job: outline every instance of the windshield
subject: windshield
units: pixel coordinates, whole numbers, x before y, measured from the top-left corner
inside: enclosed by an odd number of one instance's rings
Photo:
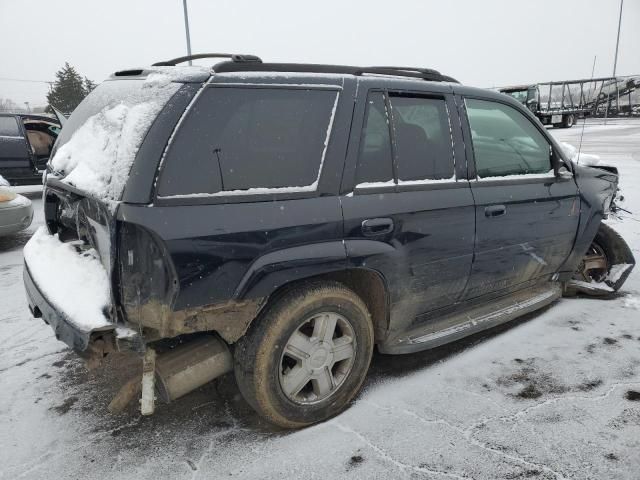
[[[525,88],[525,90],[510,91],[506,92],[505,93],[511,96],[519,102],[525,105],[528,97],[528,92]]]
[[[50,167],[55,174],[63,178],[63,181],[100,199],[114,201],[120,200],[131,167],[138,149],[147,131],[160,111],[169,99],[180,87],[180,83],[172,83],[168,75],[152,74],[146,78],[136,79],[112,80],[104,82],[82,101],[66,122],[60,133],[52,155]]]

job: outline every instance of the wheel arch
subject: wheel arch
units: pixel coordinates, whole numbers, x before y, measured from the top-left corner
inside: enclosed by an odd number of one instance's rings
[[[362,299],[369,311],[374,329],[375,342],[379,343],[386,338],[389,327],[389,291],[386,281],[380,272],[364,268],[344,268],[322,273],[295,278],[273,289],[269,294],[263,304],[265,309],[272,302],[292,289],[313,283],[337,281],[353,291]]]

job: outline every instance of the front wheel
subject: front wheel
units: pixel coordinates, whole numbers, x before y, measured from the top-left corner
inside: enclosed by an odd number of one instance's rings
[[[626,280],[635,264],[635,260],[628,245],[617,232],[607,225],[602,223],[593,241],[581,262],[571,281],[567,285],[565,293],[569,295],[581,292],[593,296],[607,296],[619,290]]]
[[[364,302],[353,292],[338,282],[324,282],[290,290],[266,308],[265,312],[252,324],[249,331],[237,344],[235,350],[235,376],[241,392],[249,404],[268,421],[285,428],[299,428],[328,419],[342,411],[360,390],[370,363],[374,344],[374,335],[369,313]]]

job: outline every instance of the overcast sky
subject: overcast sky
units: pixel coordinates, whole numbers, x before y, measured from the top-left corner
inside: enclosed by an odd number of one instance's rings
[[[619,0],[372,0],[364,1],[332,0],[298,1],[188,0],[193,52],[233,52],[258,54],[264,61],[278,61],[370,65],[409,65],[435,68],[469,85],[488,87],[590,76],[593,59],[597,55],[595,76],[612,74],[618,16]],[[185,54],[186,48],[181,0],[28,0],[0,0],[0,97],[8,97],[17,102],[29,101],[32,106],[45,103],[46,83],[16,82],[5,79],[50,81],[66,60],[82,73],[98,83],[118,69],[145,65]],[[618,75],[640,74],[640,0],[626,0],[624,5],[618,65]]]

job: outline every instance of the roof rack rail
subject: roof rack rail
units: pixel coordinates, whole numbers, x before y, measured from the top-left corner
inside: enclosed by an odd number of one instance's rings
[[[402,71],[410,71],[417,72],[425,74],[437,75],[441,75],[441,73],[435,69],[415,67],[411,67],[389,66],[376,66],[371,68],[388,69]]]
[[[368,74],[394,76],[414,78],[422,79],[427,81],[460,83],[452,77],[441,74],[435,70],[422,68],[406,67],[360,67],[340,65],[308,64],[286,63],[263,63],[233,62],[227,61],[216,64],[212,67],[212,71],[218,73],[243,71],[280,72],[319,73],[347,74],[359,76]]]
[[[400,76],[422,79],[426,81],[459,83],[456,79],[442,74],[436,70],[423,68],[401,67],[374,66],[363,68],[355,75],[372,74],[377,75]]]
[[[202,54],[197,54],[179,57],[169,60],[154,63],[152,66],[176,66],[177,64],[192,60],[207,58],[229,58],[232,62],[239,63],[261,63],[262,61],[260,58],[254,55],[244,54],[214,53],[204,53]]]

